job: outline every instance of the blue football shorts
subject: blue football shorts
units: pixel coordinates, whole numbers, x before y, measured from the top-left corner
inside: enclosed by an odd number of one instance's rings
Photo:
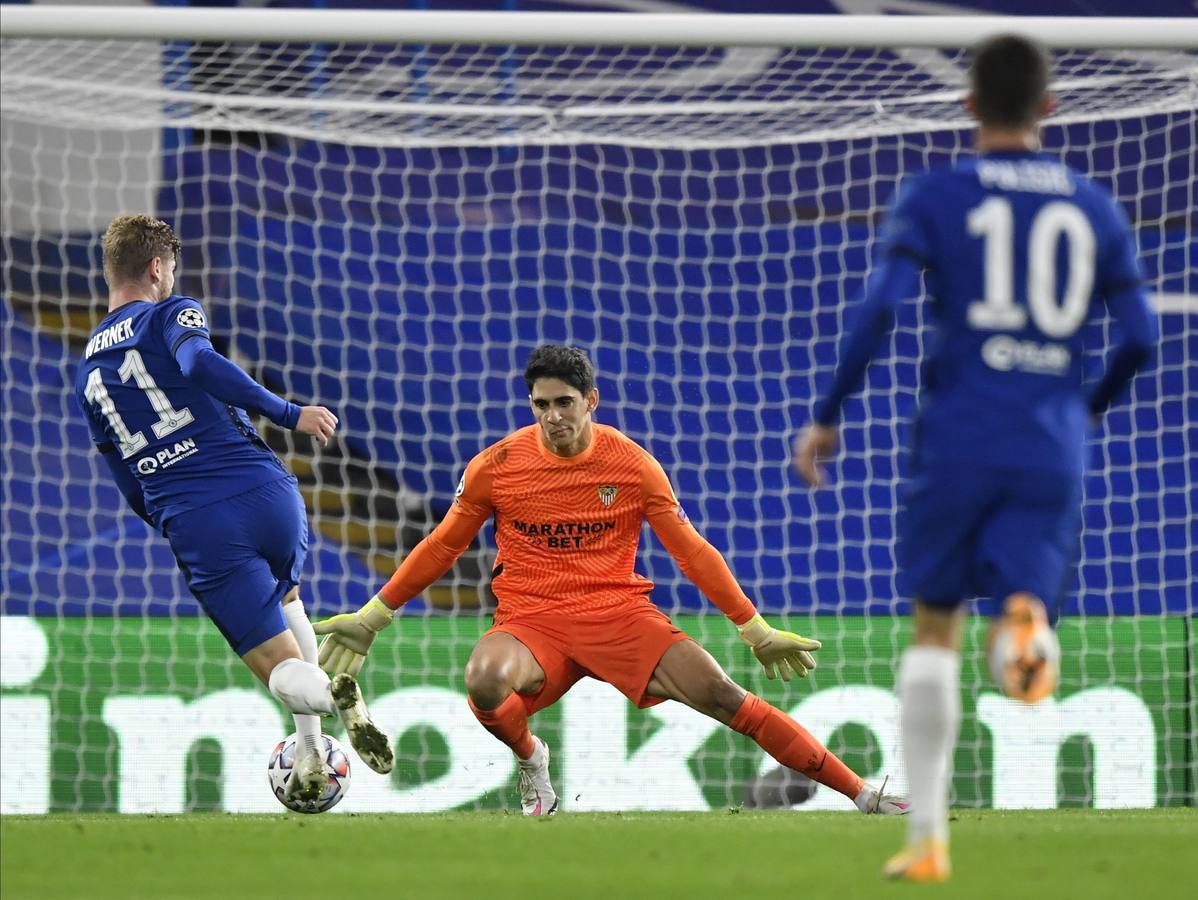
[[[1054,618],[1079,552],[1082,484],[1081,473],[919,462],[903,487],[902,506],[897,521],[897,555],[900,571],[900,588],[904,595],[932,605],[954,606],[974,596],[1000,600],[1016,592],[1030,592],[1043,600]]]
[[[299,581],[308,550],[309,534],[305,507],[294,477],[286,477],[201,508],[174,516],[167,523],[165,533],[194,596],[239,656],[287,629],[280,601]]]

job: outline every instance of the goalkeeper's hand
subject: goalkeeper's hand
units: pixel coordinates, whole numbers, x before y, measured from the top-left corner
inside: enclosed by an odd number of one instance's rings
[[[741,639],[750,646],[755,656],[765,669],[766,677],[772,680],[777,673],[786,681],[790,680],[792,671],[800,677],[805,677],[809,671],[816,668],[816,663],[810,652],[821,648],[820,641],[772,628],[759,613],[747,623],[738,628]]]
[[[339,615],[314,623],[313,628],[317,634],[326,635],[320,645],[318,659],[321,668],[330,675],[346,673],[356,677],[364,662],[367,654],[378,633],[390,624],[395,612],[376,595],[357,612]]]

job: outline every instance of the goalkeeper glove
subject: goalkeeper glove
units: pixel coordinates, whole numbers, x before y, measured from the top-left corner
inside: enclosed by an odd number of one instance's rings
[[[318,660],[321,668],[330,675],[345,673],[356,676],[363,664],[371,646],[379,632],[390,624],[395,612],[377,595],[355,613],[342,614],[316,623],[312,627],[317,634],[326,635],[319,648]]]
[[[765,669],[766,677],[772,680],[777,672],[786,681],[790,681],[792,669],[799,677],[805,677],[809,671],[816,668],[816,663],[810,652],[821,648],[821,644],[818,640],[807,638],[791,632],[777,630],[768,624],[759,613],[745,624],[738,627],[741,639],[750,646],[755,656]]]

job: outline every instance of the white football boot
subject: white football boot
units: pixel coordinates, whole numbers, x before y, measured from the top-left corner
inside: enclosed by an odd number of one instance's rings
[[[518,760],[519,768],[519,783],[522,811],[525,816],[553,816],[557,810],[558,799],[550,781],[549,772],[550,753],[547,745],[542,739],[534,736],[535,748],[531,757],[526,760]]]
[[[327,784],[328,780],[321,753],[316,750],[306,750],[297,743],[293,767],[285,787],[285,799],[301,806],[311,806],[319,800]]]
[[[386,734],[372,722],[355,679],[350,674],[342,673],[333,677],[330,688],[337,710],[337,714],[345,726],[351,744],[361,759],[376,773],[387,774],[393,769],[394,755]]]
[[[888,777],[884,779],[881,789],[867,783],[861,789],[854,801],[860,811],[866,814],[893,815],[907,815],[910,810],[910,804],[907,798],[897,794],[889,794],[885,792]]]

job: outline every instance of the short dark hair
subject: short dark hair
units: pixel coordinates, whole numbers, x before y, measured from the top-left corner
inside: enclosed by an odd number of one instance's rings
[[[155,258],[177,258],[182,246],[169,224],[147,215],[121,215],[113,220],[104,233],[102,241],[103,265],[105,278],[111,288],[141,278],[151,260]]]
[[[531,394],[535,382],[542,378],[557,378],[585,395],[595,388],[595,372],[592,364],[584,352],[576,348],[560,345],[547,344],[537,347],[529,358],[524,377],[528,389]]]
[[[1051,69],[1051,62],[1045,50],[1032,39],[1016,35],[1002,35],[986,39],[975,48],[970,71],[970,80],[977,116],[982,124],[1010,128],[1025,128],[1034,124],[1038,117],[1041,104],[1047,92]]]

